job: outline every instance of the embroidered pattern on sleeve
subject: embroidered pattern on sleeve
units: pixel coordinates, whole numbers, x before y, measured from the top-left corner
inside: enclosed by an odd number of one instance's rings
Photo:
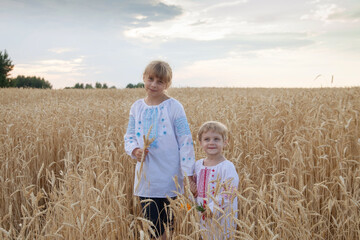
[[[129,120],[126,134],[130,135],[134,135],[135,133],[135,119],[132,115],[131,117],[130,115]]]
[[[181,117],[175,120],[175,127],[176,135],[179,137],[186,135],[191,135],[190,129],[187,120],[185,116],[183,117]]]

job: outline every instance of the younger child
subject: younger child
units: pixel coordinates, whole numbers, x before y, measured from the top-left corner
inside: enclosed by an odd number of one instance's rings
[[[177,175],[180,187],[183,188],[183,179],[185,175],[189,176],[189,181],[191,182],[194,169],[195,158],[192,137],[184,109],[180,102],[168,96],[165,91],[171,86],[172,71],[168,63],[161,61],[152,61],[145,69],[143,76],[144,85],[146,93],[146,98],[137,100],[131,107],[127,131],[124,137],[125,143],[125,149],[128,155],[137,160],[135,172],[134,191],[134,195],[139,196],[140,198],[145,217],[153,223],[155,227],[154,231],[158,237],[165,239],[164,229],[163,225],[169,222],[166,209],[169,204],[167,197],[174,198],[178,190],[173,179]],[[147,136],[150,130],[149,139],[154,140],[148,149],[143,153],[144,141],[143,136]],[[141,168],[141,158],[144,153],[145,159]]]
[[[229,239],[229,233],[234,227],[234,223],[233,219],[237,217],[237,199],[234,192],[238,188],[239,178],[233,163],[226,159],[223,155],[223,149],[227,142],[227,137],[228,131],[225,125],[219,122],[214,121],[210,121],[204,123],[200,128],[198,134],[198,139],[202,148],[206,154],[206,158],[196,161],[195,166],[195,170],[197,186],[197,204],[202,206],[205,210],[201,216],[201,222],[202,228],[207,228],[206,239]],[[219,229],[218,224],[219,222],[222,229]]]

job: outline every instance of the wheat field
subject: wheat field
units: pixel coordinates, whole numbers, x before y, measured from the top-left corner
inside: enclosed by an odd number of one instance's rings
[[[197,160],[204,156],[196,139],[197,129],[205,120],[217,120],[227,125],[230,131],[230,141],[225,150],[225,156],[235,164],[241,182],[237,192],[239,210],[235,228],[230,235],[234,239],[360,239],[360,88],[285,89],[187,88],[169,89],[169,94],[180,101],[184,106],[195,142],[195,149]],[[135,161],[125,154],[123,139],[126,130],[130,106],[136,99],[144,97],[144,89],[65,90],[0,89],[0,239],[149,239],[149,225],[142,217],[138,199],[132,196]],[[173,231],[166,230],[169,239],[199,239],[202,233],[199,229],[197,212],[193,207],[189,210],[179,207],[192,197],[187,192],[171,203],[172,214],[175,218]]]

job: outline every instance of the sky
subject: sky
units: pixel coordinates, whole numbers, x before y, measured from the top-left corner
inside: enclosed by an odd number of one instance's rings
[[[0,51],[6,50],[15,67],[11,73],[12,78],[20,75],[41,77],[50,82],[55,89],[73,86],[77,83],[92,84],[99,82],[122,89],[128,84],[142,82],[142,72],[150,61],[160,59],[168,62],[173,70],[173,87],[282,87],[286,88],[301,87],[309,88],[320,87],[347,87],[360,86],[360,0],[162,0],[0,0]]]

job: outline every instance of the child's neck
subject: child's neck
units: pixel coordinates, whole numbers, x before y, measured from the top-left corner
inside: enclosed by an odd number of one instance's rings
[[[170,98],[170,97],[165,94],[163,94],[157,97],[147,95],[145,99],[144,99],[146,104],[151,106],[158,105],[164,101]]]
[[[205,166],[214,166],[226,160],[224,156],[220,154],[218,155],[213,156],[209,155],[204,159],[203,164]]]

